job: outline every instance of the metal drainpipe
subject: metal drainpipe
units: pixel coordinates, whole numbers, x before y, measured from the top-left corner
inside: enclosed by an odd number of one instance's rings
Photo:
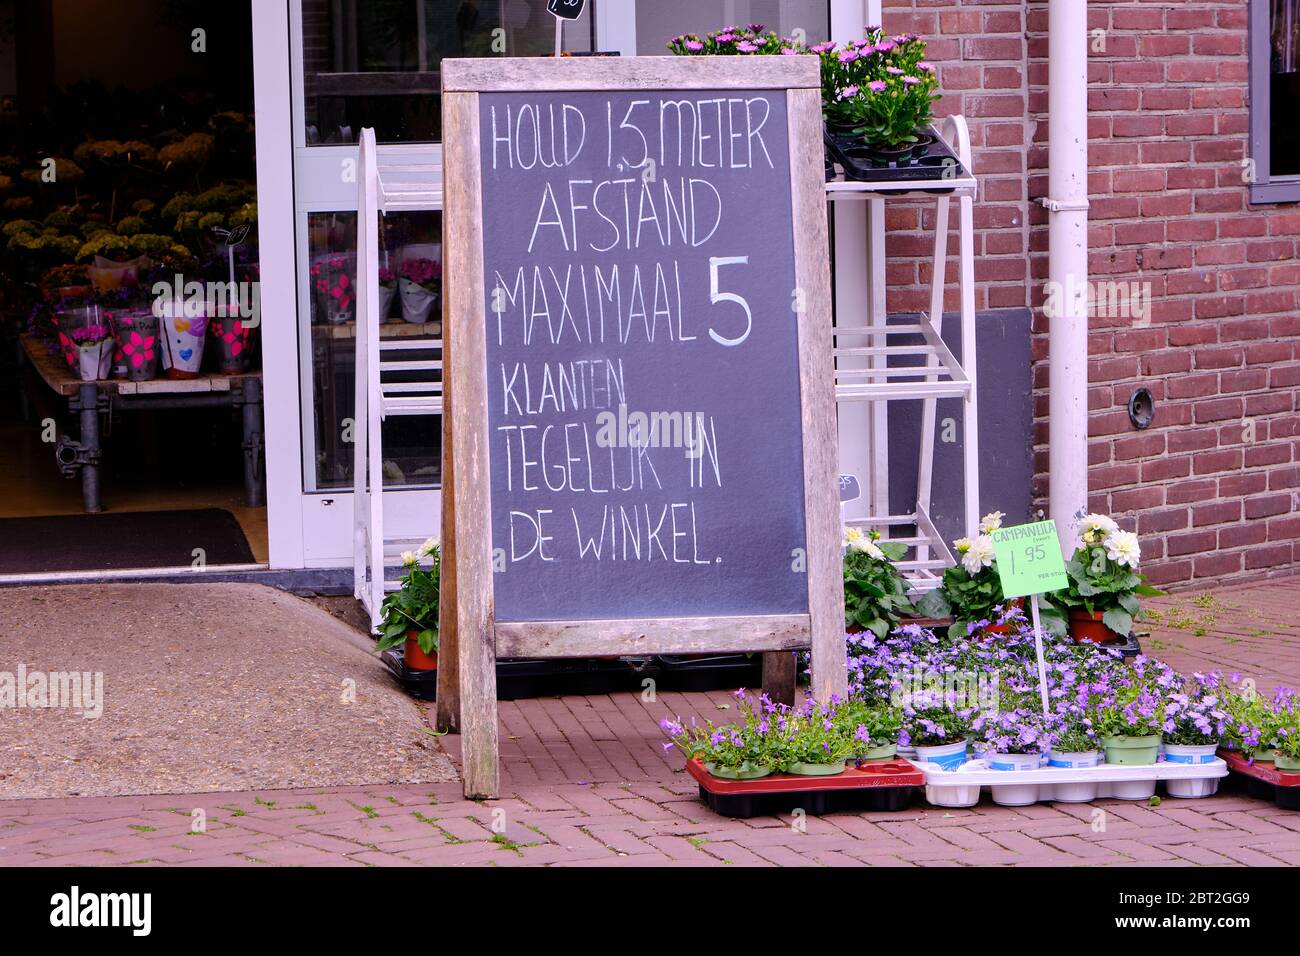
[[[1048,303],[1056,302],[1057,308],[1047,313],[1049,329],[1049,473],[1050,517],[1056,521],[1062,544],[1068,554],[1073,549],[1078,515],[1088,507],[1087,379],[1088,371],[1087,285],[1088,273],[1087,221],[1088,198],[1087,171],[1087,5],[1085,0],[1058,0],[1049,6],[1049,195],[1038,201],[1049,210],[1049,292]]]

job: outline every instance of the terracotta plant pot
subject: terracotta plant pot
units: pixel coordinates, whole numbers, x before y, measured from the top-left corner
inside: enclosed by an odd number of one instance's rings
[[[417,639],[417,632],[413,630],[407,634],[404,646],[404,663],[409,670],[426,671],[437,670],[438,664],[436,649],[427,655],[421,648]]]
[[[1087,642],[1099,644],[1106,644],[1115,642],[1123,639],[1125,635],[1119,635],[1103,623],[1103,612],[1096,612],[1089,614],[1086,610],[1078,609],[1071,609],[1068,614],[1070,635],[1077,642]]]

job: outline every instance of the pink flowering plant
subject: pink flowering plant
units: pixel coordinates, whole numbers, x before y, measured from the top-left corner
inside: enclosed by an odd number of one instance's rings
[[[850,128],[868,144],[883,148],[894,148],[917,142],[919,132],[924,132],[933,120],[933,102],[939,98],[937,72],[933,64],[925,60],[926,41],[912,34],[889,36],[879,27],[867,27],[864,38],[844,44],[822,43],[809,48],[821,58],[823,110],[829,123]]]
[[[773,31],[767,30],[764,24],[752,23],[745,27],[734,26],[714,31],[704,36],[693,34],[684,34],[668,40],[667,47],[674,55],[794,55],[808,52],[800,42],[788,37],[782,37]]]
[[[109,326],[101,323],[96,323],[72,329],[69,333],[71,339],[78,347],[88,347],[97,345],[111,338],[112,334]]]
[[[441,287],[442,271],[440,263],[435,260],[427,258],[406,259],[400,266],[400,277],[434,294],[438,293]]]
[[[378,271],[378,282],[380,286],[390,289],[396,289],[398,282],[398,276],[390,269],[386,267],[380,267]]]

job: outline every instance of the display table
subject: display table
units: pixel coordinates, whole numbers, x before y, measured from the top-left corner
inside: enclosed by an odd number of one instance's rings
[[[33,335],[22,335],[20,356],[80,420],[77,439],[61,434],[53,449],[59,470],[68,478],[80,474],[85,512],[94,513],[102,511],[100,488],[101,445],[98,415],[116,410],[174,409],[219,406],[238,408],[242,411],[242,441],[246,505],[259,508],[265,504],[265,484],[263,462],[264,445],[261,372],[204,374],[192,379],[157,379],[136,382],[118,378],[83,383],[57,354],[53,353]]]

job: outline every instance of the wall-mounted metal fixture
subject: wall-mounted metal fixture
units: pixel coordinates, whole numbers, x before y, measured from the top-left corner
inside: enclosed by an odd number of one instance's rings
[[[1140,430],[1148,428],[1152,424],[1155,414],[1155,401],[1148,388],[1139,388],[1133,392],[1128,402],[1128,415],[1133,426]]]

